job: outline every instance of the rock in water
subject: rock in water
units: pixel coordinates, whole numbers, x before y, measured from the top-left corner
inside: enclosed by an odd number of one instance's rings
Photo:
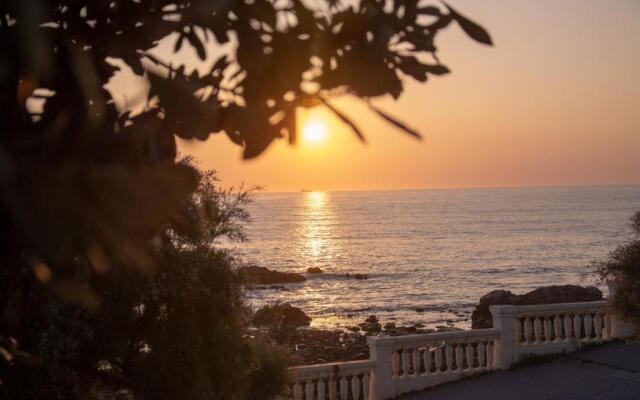
[[[294,328],[300,326],[310,326],[311,318],[305,314],[302,310],[287,303],[273,305],[271,306],[266,306],[257,311],[252,319],[252,323],[257,326],[274,326],[276,325],[281,327]]]
[[[560,303],[575,302],[596,301],[604,299],[602,293],[597,287],[584,287],[576,285],[566,285],[564,286],[554,286],[542,287],[522,295],[525,303],[523,304],[543,304]]]
[[[371,335],[379,333],[382,329],[382,327],[378,320],[376,316],[372,315],[367,318],[364,323],[362,323],[358,324],[361,329],[368,335]]]
[[[306,281],[306,279],[303,275],[296,273],[274,271],[264,267],[254,266],[246,266],[238,269],[237,272],[239,279],[246,284],[266,284],[297,283]]]
[[[317,267],[311,267],[307,268],[307,273],[318,274],[323,273],[323,270],[321,268]]]
[[[509,291],[501,290],[494,290],[481,297],[479,302],[472,314],[472,329],[492,328],[492,317],[489,308],[492,305],[528,305],[596,301],[603,299],[602,293],[597,287],[584,287],[576,285],[565,285],[563,286],[552,286],[542,287],[521,295],[517,295]]]

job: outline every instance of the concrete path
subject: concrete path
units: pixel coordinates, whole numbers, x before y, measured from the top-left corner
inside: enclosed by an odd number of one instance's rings
[[[640,400],[640,345],[626,345],[622,343],[613,343],[599,347],[564,355],[552,362],[533,366],[525,366],[506,371],[493,372],[487,375],[456,382],[417,393],[403,396],[401,400],[568,400]]]

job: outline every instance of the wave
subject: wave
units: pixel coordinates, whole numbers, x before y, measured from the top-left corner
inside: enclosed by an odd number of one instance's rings
[[[362,272],[336,273],[330,273],[325,272],[321,273],[308,273],[302,274],[309,280],[345,280],[349,279],[354,280],[366,280],[379,278],[384,277],[392,277],[397,274],[372,273]]]
[[[475,304],[469,303],[464,304],[458,304],[454,305],[450,304],[441,304],[435,305],[433,304],[409,306],[386,306],[382,307],[378,306],[345,308],[343,307],[331,307],[325,308],[326,311],[337,315],[371,313],[382,312],[382,313],[405,312],[414,312],[418,313],[439,312],[457,313],[470,311],[471,308],[475,307]]]

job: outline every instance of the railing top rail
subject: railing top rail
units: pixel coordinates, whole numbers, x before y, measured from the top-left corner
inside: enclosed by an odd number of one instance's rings
[[[372,369],[375,365],[375,361],[371,360],[359,360],[355,361],[336,362],[292,367],[287,370],[295,377],[314,375],[324,375],[337,373],[362,372]]]
[[[498,337],[500,334],[500,330],[492,328],[487,329],[480,329],[440,332],[411,335],[387,337],[381,336],[373,336],[368,338],[368,343],[371,345],[392,345],[442,341],[492,337]]]
[[[559,303],[535,305],[524,305],[520,306],[514,305],[494,305],[490,306],[490,310],[493,315],[512,313],[518,315],[529,313],[548,313],[559,312],[557,313],[576,311],[585,311],[595,309],[606,309],[607,305],[607,300],[602,300],[600,301],[581,302],[569,303]]]

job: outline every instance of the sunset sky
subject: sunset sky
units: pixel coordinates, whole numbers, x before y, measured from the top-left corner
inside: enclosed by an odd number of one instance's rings
[[[368,144],[362,145],[348,129],[321,107],[300,113],[299,123],[305,138],[294,148],[284,140],[277,141],[257,160],[241,161],[241,148],[234,145],[223,135],[214,135],[206,142],[182,142],[180,151],[197,156],[202,167],[217,169],[225,185],[265,185],[268,191],[393,189],[421,188],[623,184],[640,184],[640,2],[633,0],[492,1],[450,0],[452,5],[487,28],[493,37],[495,47],[482,46],[470,40],[454,24],[441,33],[438,42],[440,59],[452,70],[451,74],[420,84],[406,80],[406,90],[400,100],[384,99],[378,102],[381,107],[423,133],[426,140],[416,141],[385,123],[354,99],[339,99],[334,102],[358,123],[368,137]]]

